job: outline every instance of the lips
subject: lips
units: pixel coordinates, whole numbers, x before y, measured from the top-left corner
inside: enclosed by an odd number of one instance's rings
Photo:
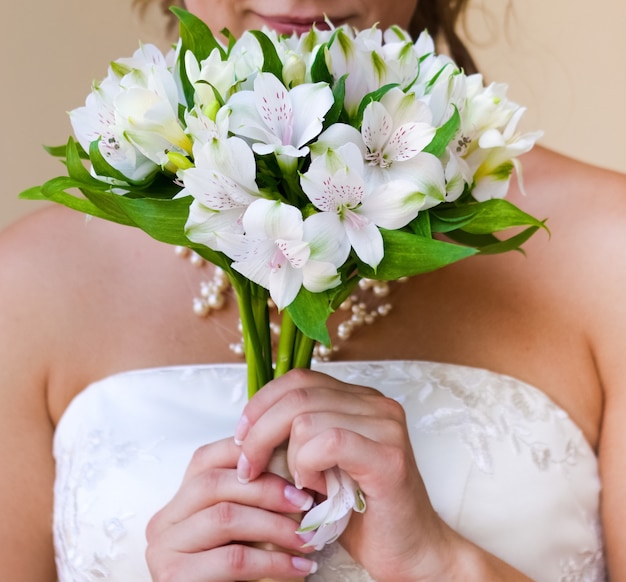
[[[304,33],[310,30],[314,24],[318,30],[327,30],[330,28],[324,16],[306,17],[282,16],[277,16],[259,15],[265,25],[280,34],[285,34],[289,35],[293,33],[300,34]],[[338,21],[332,20],[333,24],[338,25],[342,23],[343,19]]]

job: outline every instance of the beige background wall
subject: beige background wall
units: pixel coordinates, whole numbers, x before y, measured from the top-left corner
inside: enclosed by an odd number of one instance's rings
[[[623,63],[626,56],[626,3],[615,0],[472,0],[468,21],[470,44],[479,64],[488,78],[509,83],[511,97],[529,107],[526,127],[545,129],[543,144],[569,155],[611,168],[626,171],[626,68]],[[66,140],[71,128],[64,112],[82,104],[92,81],[104,77],[108,60],[131,54],[140,38],[145,41],[163,40],[160,21],[154,17],[143,23],[131,9],[130,0],[70,0],[23,2],[11,0],[4,7],[0,52],[3,56],[0,108],[2,112],[2,136],[0,140],[3,183],[0,195],[0,228],[35,208],[35,203],[16,200],[18,191],[60,173],[58,163],[42,151],[41,144],[58,145]]]

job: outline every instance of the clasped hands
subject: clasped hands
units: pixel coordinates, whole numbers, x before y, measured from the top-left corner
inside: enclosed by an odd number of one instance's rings
[[[445,568],[454,535],[433,511],[412,453],[404,412],[400,404],[371,388],[344,383],[324,374],[307,370],[294,370],[266,385],[247,403],[233,437],[203,446],[195,452],[176,496],[150,520],[147,530],[147,561],[154,581],[214,582],[304,576],[317,570],[312,548],[305,546],[311,534],[297,535],[298,524],[288,514],[301,513],[326,494],[325,470],[338,466],[358,483],[368,502],[366,513],[354,514],[340,540],[342,545],[378,582],[436,578]],[[274,449],[289,438],[287,461],[296,486],[265,470]],[[271,551],[253,546],[252,542],[269,542],[285,550]]]

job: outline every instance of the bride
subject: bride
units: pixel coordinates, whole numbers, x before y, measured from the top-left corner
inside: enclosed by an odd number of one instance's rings
[[[626,573],[626,474],[622,468],[624,455],[626,311],[620,306],[626,279],[620,256],[626,241],[626,178],[537,148],[523,158],[526,198],[514,184],[509,199],[534,216],[549,219],[550,237],[539,232],[525,246],[526,254],[480,256],[378,291],[362,289],[356,303],[382,308],[372,324],[336,337],[337,352],[313,371],[295,370],[264,387],[249,403],[243,395],[244,369],[237,355],[237,308],[228,291],[219,286],[218,308],[199,319],[190,305],[203,281],[220,279],[214,271],[135,230],[84,217],[59,207],[37,212],[0,234],[0,440],[2,515],[0,560],[4,577],[13,582],[182,580],[186,582],[279,579],[307,576],[312,581],[521,580],[621,580]],[[281,32],[298,31],[323,18],[364,28],[376,22],[442,31],[459,62],[471,70],[471,62],[451,32],[462,3],[427,0],[415,0],[272,1],[268,0],[189,0],[185,6],[217,30],[271,27]],[[325,493],[321,471],[338,465],[358,482],[367,499],[367,511],[354,515],[339,542],[314,552],[288,513],[302,512]],[[264,470],[273,449],[289,437],[288,459],[297,487]],[[248,542],[270,542],[284,549],[270,552]],[[330,322],[335,330],[348,316],[339,310]]]

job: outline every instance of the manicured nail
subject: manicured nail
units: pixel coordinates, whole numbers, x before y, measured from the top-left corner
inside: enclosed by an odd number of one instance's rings
[[[300,571],[308,574],[312,574],[316,572],[318,568],[318,564],[315,562],[302,557],[294,556],[292,559],[292,563],[294,567]]]
[[[247,484],[250,480],[250,475],[251,469],[250,464],[247,458],[244,453],[241,453],[237,465],[237,478],[239,482],[243,484]]]
[[[295,471],[293,475],[294,483],[295,487],[300,490],[303,489],[303,486],[300,481],[299,475],[297,471]]]
[[[302,511],[306,511],[311,508],[314,500],[312,496],[305,491],[299,489],[291,485],[286,485],[284,489],[284,495],[287,500]]]
[[[250,423],[246,415],[240,416],[240,418],[235,429],[234,440],[237,445],[241,445],[246,436],[248,432]]]
[[[296,533],[303,542],[304,547],[305,546],[313,539],[316,534],[316,530],[312,530],[303,532],[296,531]]]

